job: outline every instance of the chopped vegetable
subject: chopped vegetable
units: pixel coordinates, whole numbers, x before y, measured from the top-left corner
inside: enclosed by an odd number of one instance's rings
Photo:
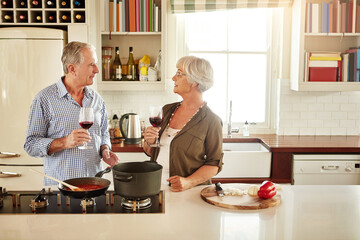
[[[248,190],[248,195],[252,197],[258,197],[259,186],[255,185],[251,186],[250,187]]]
[[[270,181],[264,181],[260,187],[259,192],[258,190],[258,195],[260,198],[269,199],[276,195],[277,191],[276,190],[275,184]]]

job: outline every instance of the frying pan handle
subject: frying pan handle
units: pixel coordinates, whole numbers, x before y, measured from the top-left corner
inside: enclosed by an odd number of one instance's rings
[[[122,174],[116,173],[118,174],[114,174],[114,179],[115,179],[122,182],[129,182],[133,179],[133,175],[129,174]]]

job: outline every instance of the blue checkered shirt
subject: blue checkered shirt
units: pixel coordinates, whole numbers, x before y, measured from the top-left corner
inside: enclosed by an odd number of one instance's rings
[[[53,140],[67,136],[75,129],[79,129],[80,127],[78,119],[81,106],[74,100],[65,87],[61,78],[57,83],[45,88],[36,95],[33,101],[30,109],[28,125],[24,148],[28,154],[34,157],[43,157],[44,167],[44,173],[61,180],[65,180],[70,178],[89,177],[94,177],[96,173],[102,170],[100,151],[100,146],[104,144],[111,146],[108,130],[107,116],[104,102],[100,95],[92,89],[88,87],[84,87],[84,96],[82,103],[84,107],[92,107],[94,110],[94,123],[89,130],[92,139],[88,145],[93,147],[93,149],[78,149],[78,147],[67,149],[48,155],[49,148]],[[56,185],[56,182],[48,178],[44,178],[44,185]]]

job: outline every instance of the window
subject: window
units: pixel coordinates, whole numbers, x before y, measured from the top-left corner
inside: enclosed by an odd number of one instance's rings
[[[272,75],[274,66],[272,54],[274,50],[273,42],[279,42],[278,34],[274,34],[275,24],[274,18],[283,14],[279,9],[263,8],[246,8],[233,10],[182,14],[177,16],[178,27],[184,27],[184,41],[183,52],[178,55],[192,55],[204,58],[210,61],[214,69],[214,87],[204,93],[204,97],[210,106],[222,119],[226,124],[229,113],[229,102],[232,101],[232,117],[233,127],[237,125],[241,127],[245,121],[257,124],[250,128],[265,128],[270,129],[273,118],[271,103],[276,101],[276,96],[272,97]]]

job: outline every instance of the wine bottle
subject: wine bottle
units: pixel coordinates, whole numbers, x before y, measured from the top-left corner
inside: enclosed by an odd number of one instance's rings
[[[20,7],[18,8],[26,8],[27,6],[27,2],[25,1],[20,1],[18,6]]]
[[[42,19],[41,15],[37,15],[35,18],[36,22],[41,22],[42,20]]]
[[[127,64],[128,68],[127,79],[130,80],[135,80],[135,68],[133,56],[133,47],[129,47],[129,56]]]
[[[54,12],[48,12],[47,18],[47,22],[56,22],[56,13]]]
[[[62,8],[69,8],[70,7],[69,4],[68,0],[66,1],[67,0],[62,0],[64,1],[60,1],[62,2],[60,3]]]
[[[48,7],[52,8],[55,7],[55,3],[56,2],[50,0],[46,1],[47,8]]]
[[[74,2],[74,7],[77,8],[81,7],[81,5],[80,1],[76,0]]]
[[[2,0],[1,3],[2,7],[5,8],[12,8],[12,1],[10,0]]]
[[[17,20],[19,22],[25,23],[28,22],[27,16],[26,12],[22,12],[18,15]]]
[[[13,18],[12,15],[8,14],[7,14],[3,16],[3,22],[13,22]]]
[[[34,0],[32,1],[31,2],[31,7],[36,8],[40,8],[41,6],[41,1]]]
[[[79,13],[74,13],[76,14],[75,17],[76,22],[85,22],[85,17],[84,13],[77,12]]]
[[[121,80],[122,76],[122,71],[120,58],[119,51],[119,47],[115,47],[115,58],[112,65],[112,79],[117,81]]]
[[[67,13],[62,13],[60,17],[61,18],[61,22],[70,22],[71,20],[70,15]]]

